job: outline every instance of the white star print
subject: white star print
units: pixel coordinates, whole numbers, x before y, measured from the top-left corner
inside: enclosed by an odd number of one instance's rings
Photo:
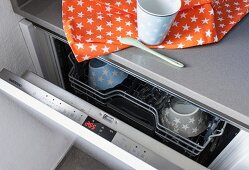
[[[116,38],[119,42],[122,37],[120,36],[119,36],[116,36]]]
[[[119,26],[119,27],[116,28],[116,31],[120,31],[121,32],[123,28]]]
[[[218,21],[223,21],[224,20],[221,16],[220,18],[219,16]]]
[[[204,42],[201,37],[198,41],[197,39],[198,45],[203,45]]]
[[[88,31],[86,31],[87,36],[88,35],[92,35],[94,33],[90,30]]]
[[[173,26],[178,27],[178,23],[180,22],[174,21],[172,25]]]
[[[210,15],[214,15],[214,10],[212,8],[209,12]]]
[[[197,26],[194,30],[196,32],[200,32],[200,30],[201,28]]]
[[[84,3],[82,0],[78,0],[77,5],[82,6]]]
[[[176,39],[177,38],[180,39],[181,35],[181,34],[178,33],[174,35]]]
[[[117,76],[118,74],[118,72],[114,70],[112,73],[113,76]]]
[[[186,18],[186,13],[184,12],[179,16],[182,18]]]
[[[177,133],[179,133],[179,129],[175,128],[174,129],[173,131]]]
[[[202,20],[203,25],[204,24],[208,24],[209,19],[204,18],[206,19]]]
[[[86,54],[83,58],[83,60],[88,60],[90,57],[87,55]]]
[[[194,15],[195,16],[191,17],[191,22],[196,22],[198,18]]]
[[[90,6],[86,8],[88,9],[87,10],[88,12],[92,12],[93,10],[94,9]]]
[[[98,15],[97,18],[97,19],[102,20],[104,17],[102,15]]]
[[[227,32],[228,31],[221,31],[221,33],[225,35]]]
[[[222,11],[217,11],[217,14],[220,15],[222,14]]]
[[[127,25],[125,26],[131,26],[131,22],[129,21],[124,23]]]
[[[97,37],[95,38],[102,39],[102,35],[97,35],[99,36],[95,36]]]
[[[180,123],[180,119],[179,118],[175,118],[174,120],[175,124],[176,124]]]
[[[104,79],[103,76],[99,76],[101,77],[98,77],[98,80],[99,82],[103,82]]]
[[[217,6],[218,5],[221,3],[217,0],[214,0],[214,2]]]
[[[189,30],[190,25],[189,27],[187,24],[183,26],[183,31],[188,30]]]
[[[183,5],[190,5],[191,0],[184,0],[184,2],[185,4]]]
[[[183,128],[186,132],[187,131],[188,127],[189,129],[188,124],[186,124],[182,126],[182,130]]]
[[[114,14],[109,13],[106,15],[110,17]]]
[[[78,12],[78,17],[82,18],[84,15],[81,11],[79,14]]]
[[[115,5],[119,7],[121,4],[121,2],[116,2]]]
[[[131,0],[126,0],[126,4],[127,3],[130,5],[132,3]]]
[[[106,76],[108,75],[109,70],[108,69],[104,69],[103,73],[102,74]]]
[[[74,29],[72,25],[69,25],[69,29],[71,30],[75,30]]]
[[[209,30],[205,32],[206,36],[207,37],[211,37],[212,32]]]
[[[217,34],[214,38],[214,42],[218,42],[218,39]]]
[[[73,16],[69,16],[71,17],[68,17],[69,21],[71,21],[75,18]]]
[[[94,53],[94,47],[92,51],[91,58],[97,57],[93,55],[100,55],[106,50],[105,47],[109,48],[109,53],[117,49],[118,45],[119,34],[123,36],[134,36],[134,38],[138,38],[134,31],[137,30],[137,19],[132,14],[136,7],[135,3],[131,0],[123,0],[107,1],[111,3],[107,3],[101,1],[91,4],[92,3],[87,4],[85,0],[71,0],[71,4],[64,0],[61,1],[64,2],[63,21],[65,33],[72,43],[71,45],[75,50],[79,49],[84,55],[78,54],[78,59],[82,60],[87,51],[91,54],[91,44],[96,45],[96,50],[99,53]],[[209,7],[201,4],[197,1],[189,0],[182,0],[182,4],[187,6],[190,5],[196,5],[199,3],[200,6],[195,6],[188,10],[197,10],[196,13],[192,13],[187,10],[181,11],[172,26],[171,32],[163,44],[156,47],[161,48],[169,47],[176,48],[187,47],[197,45],[202,45],[213,42],[218,42],[221,37],[228,32],[229,29],[238,22],[247,13],[246,5],[248,6],[248,0],[242,0],[241,3],[237,0],[231,2],[227,1],[215,0],[212,2],[212,6]],[[157,34],[159,37],[161,29],[156,30],[152,29],[149,34]],[[161,22],[161,20],[156,19],[152,22]],[[157,41],[156,35],[151,37]],[[178,31],[173,29],[175,27],[179,28]],[[127,14],[131,17],[129,18],[125,18]],[[186,21],[194,23],[189,25]],[[121,45],[120,49],[126,46],[125,45]],[[102,45],[98,44],[98,42],[104,43]],[[97,29],[98,25],[103,25]],[[103,10],[102,15],[99,11]],[[94,2],[94,0],[89,0],[90,2]],[[68,23],[68,20],[74,21]],[[81,19],[83,20],[76,20],[76,18]],[[223,5],[227,2],[226,6]],[[217,28],[218,30],[212,31]],[[89,43],[87,45],[83,43]],[[131,5],[128,4],[130,1]]]
[[[81,41],[82,36],[80,35],[76,35],[76,39]]]
[[[124,12],[128,12],[128,9],[123,9]]]
[[[111,79],[109,80],[108,81],[108,85],[113,86],[113,82],[114,83],[112,79]]]
[[[97,49],[97,46],[93,44],[90,45],[92,46],[88,46],[91,48],[91,51],[97,51],[96,47]]]
[[[234,5],[239,5],[239,3],[238,2],[234,2]],[[243,1],[246,2],[248,2],[248,0]]]
[[[112,36],[114,34],[110,31],[105,34],[108,36]]]
[[[225,4],[224,6],[229,7],[230,5],[229,4]]]
[[[170,45],[174,42],[171,41],[170,40],[166,41],[167,44]]]
[[[204,13],[205,8],[201,7],[199,10],[199,13]]]
[[[203,121],[203,119],[201,118],[198,119],[198,124],[201,124]]]
[[[132,36],[133,33],[131,31],[127,31],[129,32],[126,32],[126,36]]]
[[[195,121],[195,119],[193,118],[189,118],[189,123],[194,123]]]
[[[83,27],[82,22],[79,23],[78,22],[76,27],[80,29],[80,31]]]
[[[116,21],[119,22],[123,21],[122,20],[122,18],[120,17],[116,17]]]
[[[176,48],[183,48],[184,46],[185,45],[181,43],[177,45],[179,46]]]
[[[195,128],[192,129],[192,133],[197,133],[198,130],[196,126]]]
[[[97,26],[97,29],[95,29],[101,32],[103,30],[102,25]]]
[[[192,41],[193,36],[189,35],[186,37],[185,36],[186,40],[187,41]]]
[[[107,26],[111,27],[113,25],[111,21],[107,21]]]
[[[106,9],[107,12],[110,12],[112,8],[109,6],[107,6]]]
[[[72,12],[76,9],[72,6],[69,6],[68,9],[68,11]]]
[[[137,8],[135,6],[132,11],[135,13],[137,13]]]
[[[83,44],[81,43],[76,43],[76,45],[78,49],[79,51],[79,49],[83,49]]]
[[[88,18],[87,20],[87,24],[88,23],[92,25],[93,21],[94,22],[92,18]]]
[[[109,47],[104,46],[106,47],[102,48],[103,52],[105,53],[109,53]]]
[[[224,26],[225,28],[225,24],[220,24],[219,27],[223,28]]]
[[[107,41],[108,44],[112,44],[114,42],[111,40],[107,40]]]

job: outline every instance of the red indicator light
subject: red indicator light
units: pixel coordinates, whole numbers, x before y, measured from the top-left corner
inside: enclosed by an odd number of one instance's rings
[[[90,129],[93,130],[97,129],[96,128],[96,124],[95,124],[92,122],[88,121],[84,123],[84,127],[85,126]]]

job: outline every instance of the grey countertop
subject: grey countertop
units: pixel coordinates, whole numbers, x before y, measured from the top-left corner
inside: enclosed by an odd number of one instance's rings
[[[129,48],[104,57],[103,59],[127,69],[154,83],[159,85],[164,88],[170,89],[179,95],[191,100],[197,104],[228,119],[235,124],[244,128],[249,129],[249,41],[249,16],[247,16],[225,36],[223,40],[218,43],[204,46],[177,50],[157,50],[160,52],[178,60],[187,66],[181,69],[174,68],[161,60],[145,52],[135,48]],[[32,21],[64,37],[61,20],[61,0],[56,0],[52,1],[48,0],[36,0],[29,3],[20,9],[15,9],[15,11]],[[38,1],[42,1],[43,6],[37,6]]]

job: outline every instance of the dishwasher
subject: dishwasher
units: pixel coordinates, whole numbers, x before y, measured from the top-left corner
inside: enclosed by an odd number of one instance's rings
[[[248,129],[248,125],[239,122],[235,119],[230,119],[197,101],[193,100],[190,96],[186,96],[163,84],[157,83],[130,68],[134,66],[125,67],[106,56],[97,59],[127,74],[127,78],[120,84],[107,90],[97,90],[89,85],[89,61],[78,63],[65,38],[62,26],[60,13],[56,12],[61,10],[61,1],[44,1],[44,5],[40,7],[39,13],[34,7],[38,6],[35,0],[29,1],[21,1],[11,0],[15,12],[25,17],[20,23],[20,27],[34,63],[38,76],[28,71],[21,78],[4,69],[0,74],[2,84],[0,90],[11,94],[10,90],[3,90],[6,88],[19,90],[27,95],[52,109],[57,118],[47,113],[43,115],[52,120],[52,124],[58,124],[77,136],[74,144],[108,166],[114,169],[193,169],[227,169],[238,163],[241,157],[247,156],[248,148],[247,144],[249,136],[245,129]],[[180,100],[191,104],[207,115],[207,124],[205,130],[196,136],[192,137],[186,137],[163,125],[162,116],[164,108],[168,108],[172,99]],[[89,136],[102,142],[102,144],[86,141]],[[49,13],[53,14],[55,19],[48,18]],[[58,121],[58,118],[65,119],[64,123]],[[71,112],[66,112],[68,107]],[[82,132],[87,133],[85,137]],[[244,168],[248,167],[246,162]],[[11,95],[17,98],[15,94]]]
[[[197,106],[208,115],[208,124],[206,130],[194,137],[185,137],[162,125],[161,116],[163,108],[168,107],[171,98],[185,99],[169,90],[154,85],[123,69],[118,67],[118,69],[128,73],[128,77],[120,84],[108,90],[97,90],[89,86],[88,78],[89,66],[89,60],[78,64],[68,44],[58,39],[53,39],[54,47],[56,47],[57,61],[61,68],[60,73],[63,78],[63,84],[64,90],[55,85],[32,73],[28,72],[21,78],[4,69],[0,74],[1,79],[21,90],[74,121],[83,127],[88,129],[115,145],[119,147],[155,168],[160,169],[167,167],[171,169],[200,169],[209,168],[216,158],[220,156],[226,148],[235,147],[235,143],[230,141],[236,141],[236,136],[239,140],[243,134],[248,134],[231,124],[225,119],[210,111],[201,107],[190,101],[187,102]],[[77,111],[65,112],[66,107],[60,106],[62,102],[78,109]],[[122,167],[130,168],[134,165],[124,166],[122,163],[117,165],[113,163],[110,167],[118,169]],[[107,129],[102,133],[98,133],[101,126]],[[75,145],[80,148],[85,143],[79,142]],[[100,160],[104,163],[110,162],[110,158],[106,157],[107,160]],[[81,112],[85,112],[83,117]]]

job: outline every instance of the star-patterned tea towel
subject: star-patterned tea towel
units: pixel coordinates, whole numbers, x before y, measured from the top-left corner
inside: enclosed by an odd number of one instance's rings
[[[118,38],[125,37],[137,38],[136,7],[136,0],[62,0],[62,7],[63,27],[69,44],[73,51],[78,62],[86,60],[107,54],[129,47],[120,43]],[[158,46],[150,46],[150,48],[165,48],[169,49],[184,48],[218,42],[220,40],[227,34],[230,29],[234,26],[248,13],[249,7],[249,0],[182,0],[182,6],[170,30],[168,35],[162,44]],[[151,0],[152,4],[153,6],[153,0]]]

